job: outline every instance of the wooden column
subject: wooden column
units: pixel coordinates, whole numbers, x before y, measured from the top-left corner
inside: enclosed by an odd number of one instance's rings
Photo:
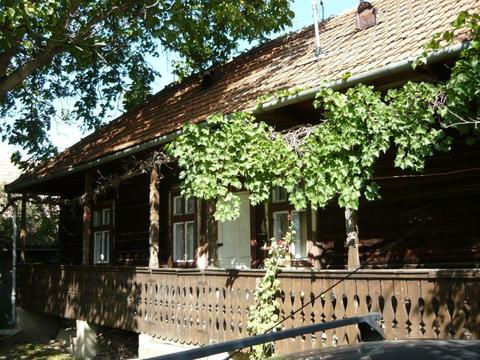
[[[316,269],[321,269],[321,262],[320,260],[322,252],[320,245],[318,241],[317,230],[317,215],[316,211],[312,209],[310,205],[307,208],[307,252],[308,260],[311,266]]]
[[[206,235],[208,247],[208,260],[209,266],[214,267],[219,267],[218,248],[218,222],[215,220],[214,215],[216,207],[216,200],[208,200],[206,208]]]
[[[22,194],[21,209],[20,228],[19,241],[20,259],[20,263],[25,263],[25,259],[26,239],[27,235],[26,218],[26,205],[27,199],[26,194]]]
[[[149,238],[149,268],[159,268],[159,260],[158,256],[159,250],[159,206],[160,196],[158,188],[159,181],[160,179],[157,165],[154,165],[151,172],[150,179],[150,189],[149,193],[150,215]]]
[[[348,249],[348,269],[354,269],[360,266],[359,253],[358,246],[359,248],[359,241],[357,219],[357,211],[353,209],[345,208],[345,221],[347,238],[346,239],[346,245]]]
[[[84,184],[83,207],[83,222],[82,245],[82,264],[86,265],[90,264],[90,250],[91,228],[92,208],[92,204],[93,190],[91,173],[87,171],[84,177]]]
[[[251,265],[250,263],[251,268],[258,268],[259,266],[258,251],[258,243],[256,238],[257,234],[256,227],[256,207],[252,205],[250,205],[250,247],[251,261]]]

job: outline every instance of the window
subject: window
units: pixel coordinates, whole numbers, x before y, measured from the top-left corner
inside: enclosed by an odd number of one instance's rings
[[[196,230],[195,214],[196,208],[195,203],[195,199],[189,197],[188,199],[178,195],[172,195],[172,222],[173,248],[173,258],[175,262],[192,262],[195,258],[195,248]]]
[[[285,189],[279,187],[275,187],[272,194],[272,202],[275,203],[282,203],[287,201],[287,193],[285,190]]]
[[[307,216],[308,212],[304,210],[298,211],[294,211],[293,206],[288,201],[288,194],[284,189],[277,187],[272,192],[271,203],[269,207],[271,226],[270,230],[273,237],[277,240],[283,239],[292,221],[295,232],[295,241],[290,247],[290,251],[293,257],[297,259],[305,258],[307,255]]]
[[[111,204],[99,204],[93,213],[93,260],[94,264],[108,264],[110,260],[110,250],[112,238],[112,208]]]
[[[293,227],[295,231],[295,240],[291,247],[291,252],[294,258],[302,258],[306,257],[306,248],[307,230],[306,211],[291,211],[291,220],[293,223]],[[273,235],[276,240],[283,239],[289,228],[289,211],[279,211],[277,212],[273,212]]]
[[[94,263],[109,263],[109,247],[110,235],[110,231],[95,231],[94,234]]]

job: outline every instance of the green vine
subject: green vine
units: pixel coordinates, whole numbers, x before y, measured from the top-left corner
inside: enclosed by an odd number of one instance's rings
[[[251,114],[239,112],[228,116],[216,115],[207,121],[208,126],[187,125],[179,138],[168,146],[168,152],[178,158],[185,195],[218,200],[215,215],[217,220],[229,220],[238,217],[240,201],[235,192],[247,190],[253,205],[267,200],[273,188],[278,186],[290,193],[290,200],[297,210],[305,208],[309,202],[313,208],[322,207],[335,198],[341,207],[357,209],[362,196],[369,200],[377,199],[380,195],[378,185],[372,182],[375,164],[380,156],[389,150],[395,154],[394,166],[422,172],[427,158],[437,151],[449,151],[452,139],[445,130],[449,127],[457,128],[460,134],[467,135],[469,144],[478,136],[480,93],[480,56],[478,14],[461,13],[453,26],[456,30],[461,28],[470,34],[470,46],[464,50],[453,68],[450,80],[441,85],[408,82],[403,86],[383,94],[372,87],[360,84],[342,93],[325,87],[318,92],[314,105],[323,111],[322,123],[303,135],[278,133],[270,126],[254,119]],[[426,47],[426,53],[437,49],[441,40],[454,42],[454,34],[439,35]]]
[[[230,220],[239,216],[240,198],[234,193],[243,190],[248,190],[251,203],[256,204],[268,200],[272,187],[284,185],[280,176],[286,173],[294,157],[282,140],[273,138],[273,129],[264,123],[255,122],[255,118],[247,113],[238,112],[226,117],[219,115],[214,116],[208,119],[207,126],[191,125],[184,126],[182,135],[175,141],[167,146],[167,151],[178,159],[178,163],[181,169],[180,177],[183,181],[183,194],[208,200],[217,199],[215,215],[216,219],[222,221]],[[277,164],[274,168],[271,164]]]
[[[295,240],[295,232],[293,223],[290,223],[289,228],[282,241],[276,241],[272,239],[268,257],[265,261],[265,273],[263,277],[257,281],[254,296],[254,303],[250,308],[248,314],[248,331],[251,336],[265,333],[271,331],[275,331],[281,328],[275,326],[279,323],[280,305],[277,299],[280,293],[280,281],[278,278],[280,267],[288,257],[289,253],[289,247]],[[264,359],[272,355],[274,351],[274,342],[253,346],[250,355],[250,360],[257,360]]]

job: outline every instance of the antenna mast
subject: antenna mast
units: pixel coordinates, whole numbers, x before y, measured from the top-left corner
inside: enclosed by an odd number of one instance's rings
[[[319,57],[321,53],[320,39],[319,20],[318,11],[317,0],[312,0],[312,8],[314,23],[315,34],[316,42],[316,49],[315,53],[316,57]],[[321,1],[322,11],[322,15],[323,13],[323,1]]]

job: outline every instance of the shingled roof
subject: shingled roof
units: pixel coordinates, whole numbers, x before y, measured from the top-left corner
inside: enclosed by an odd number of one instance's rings
[[[340,79],[344,73],[358,74],[409,58],[418,53],[435,32],[446,30],[461,10],[480,9],[480,0],[459,0],[455,1],[441,0],[378,0],[373,2],[379,14],[378,25],[359,31],[355,27],[355,9],[325,21],[321,26],[321,44],[324,55],[316,60],[313,26],[268,42],[248,52],[217,68],[223,75],[210,87],[201,86],[201,76],[194,76],[181,83],[170,85],[158,93],[142,106],[119,117],[101,129],[86,137],[63,152],[46,164],[23,176],[16,181],[14,186],[85,164],[176,131],[186,122],[204,122],[208,116],[217,112],[229,113],[254,107],[259,96],[279,90],[300,87],[314,87],[322,82]]]

